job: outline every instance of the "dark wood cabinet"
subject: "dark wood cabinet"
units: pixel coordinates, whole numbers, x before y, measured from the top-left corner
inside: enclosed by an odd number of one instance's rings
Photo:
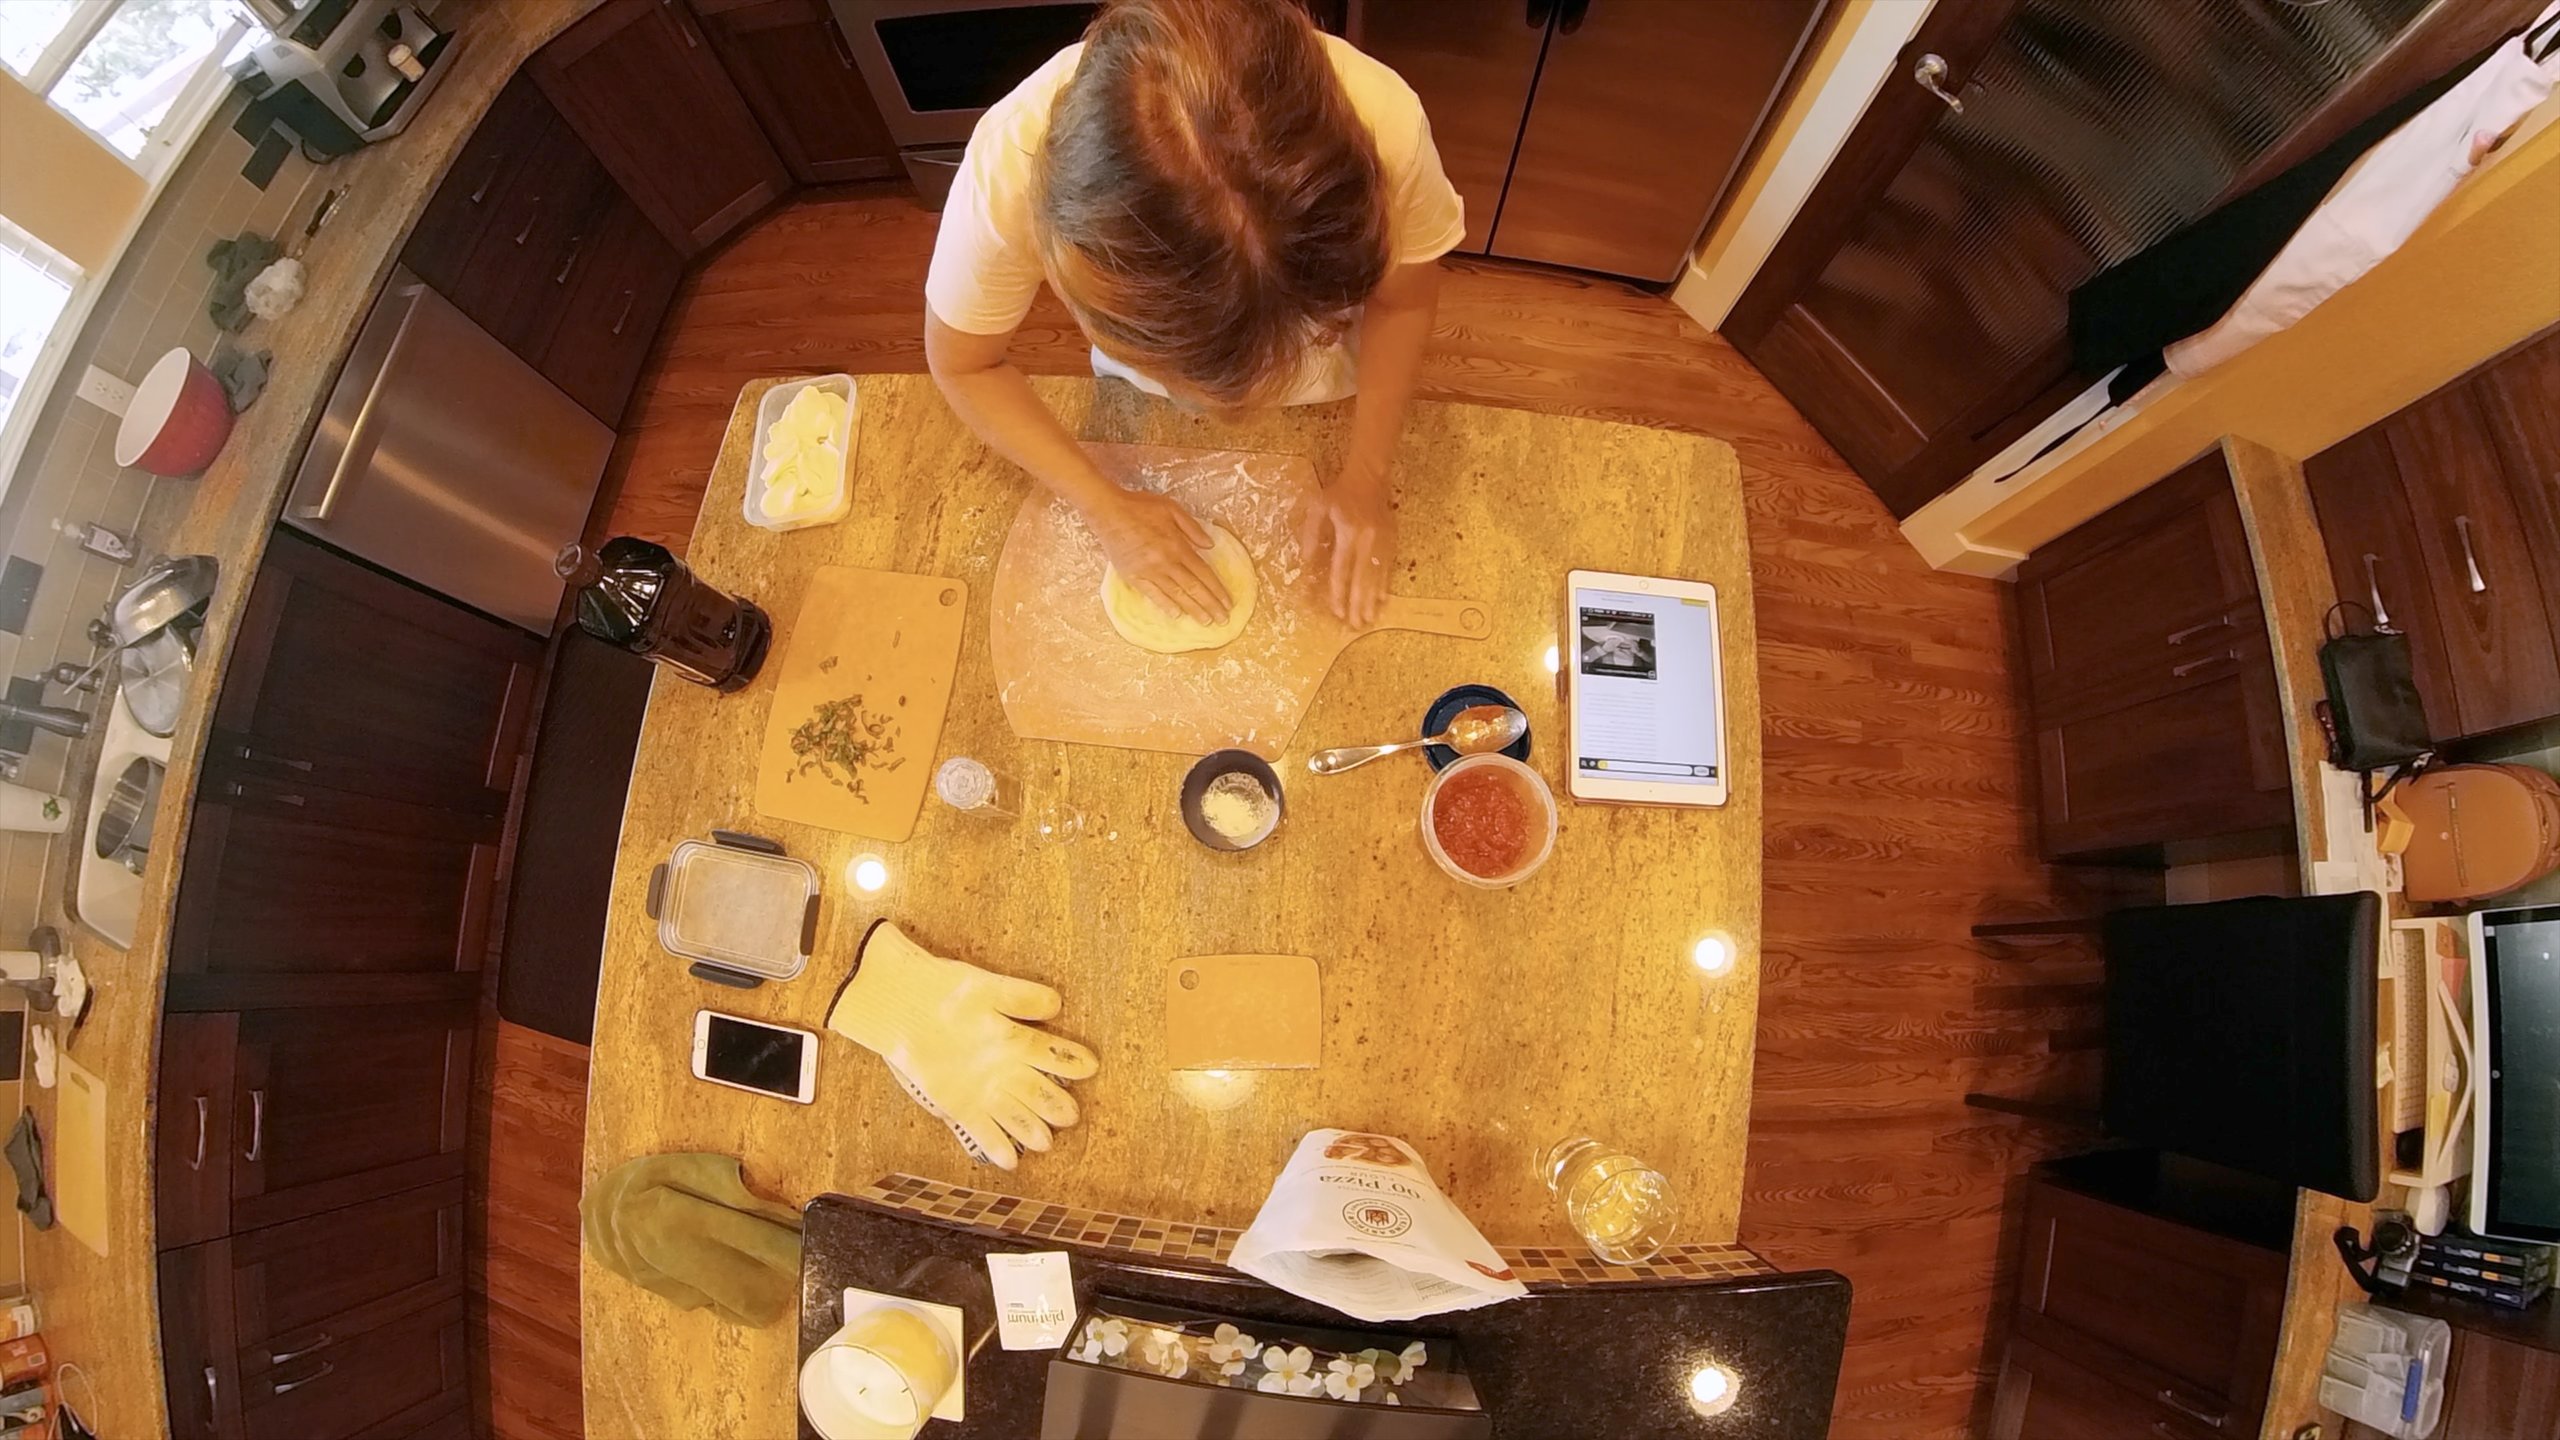
[[[2016,592],[2036,743],[2042,847],[2051,858],[2149,855],[2168,842],[2282,827],[2291,821],[2290,771],[2273,665],[2246,535],[2224,462],[2217,452],[2037,551],[2022,565]]]
[[[665,238],[689,260],[789,191],[791,177],[690,12],[669,0],[607,0],[536,53],[529,68],[562,116]]]
[[[327,1352],[243,1378],[241,1434],[248,1440],[316,1440],[320,1437],[399,1437],[431,1423],[467,1401],[468,1378],[463,1299],[458,1297],[332,1345]]]
[[[377,1005],[254,1010],[240,1013],[233,1065],[233,1145],[228,1152],[233,1231],[280,1222],[462,1174],[475,1011],[467,1001],[432,1005]]]
[[[520,78],[503,89],[459,152],[445,181],[429,199],[404,249],[403,262],[448,299],[466,292],[476,247],[517,190],[520,178],[560,123],[554,110],[531,80]]]
[[[168,1016],[164,1034],[157,1135],[159,1242],[166,1249],[318,1213],[462,1175],[474,1022],[472,1002],[457,999],[431,1003],[288,1007]]]
[[[461,276],[449,287],[436,287],[478,325],[519,355],[537,361],[563,316],[567,281],[579,264],[593,226],[613,187],[603,168],[562,119],[547,107],[525,158],[491,197],[492,213],[468,255]]]
[[[619,424],[654,339],[683,277],[683,260],[628,198],[615,191],[592,226],[591,248],[576,267],[559,324],[551,335],[538,367],[574,399],[611,426]]]
[[[2340,595],[2375,610],[2376,618],[2407,635],[2430,727],[2440,741],[2483,734],[2560,714],[2560,418],[2560,333],[2550,334],[2309,459],[2304,467]]]
[[[2263,1414],[2282,1313],[2287,1255],[2119,1205],[2040,1177],[2028,1185],[2025,1235],[2008,1352],[1994,1406],[1993,1434],[2037,1440],[2111,1440],[2118,1436],[2166,1440],[2255,1437]]]
[[[232,1144],[233,1059],[237,1040],[237,1015],[224,1013],[169,1014],[163,1018],[153,1137],[157,1236],[162,1250],[185,1246],[226,1234],[230,1225],[230,1178],[227,1160]]]
[[[271,993],[222,983],[271,976],[453,974],[477,969],[485,943],[506,806],[533,696],[541,646],[529,636],[384,576],[280,530],[257,577],[218,704],[171,940],[171,1003],[186,1010],[269,1003]]]
[[[1514,0],[1361,0],[1349,12],[1352,42],[1396,69],[1421,97],[1447,172],[1466,203],[1468,251],[1662,281],[1675,279],[1786,83],[1824,8],[1820,0],[1721,0],[1712,4],[1527,5]]]
[[[2032,1344],[2013,1340],[2007,1347],[1997,1382],[1988,1440],[2206,1440],[2218,1433],[2165,1410],[2156,1402],[2107,1379],[2097,1371]]]
[[[822,0],[689,0],[700,26],[794,179],[807,185],[890,178],[900,172],[896,146],[872,101],[849,48]]]
[[[231,1270],[234,1337],[244,1374],[252,1375],[305,1360],[392,1319],[464,1293],[466,1184],[459,1178],[254,1231],[223,1242]]]
[[[404,263],[470,318],[608,424],[617,424],[683,273],[684,259],[626,194],[529,74],[507,85],[466,145],[403,250]]]

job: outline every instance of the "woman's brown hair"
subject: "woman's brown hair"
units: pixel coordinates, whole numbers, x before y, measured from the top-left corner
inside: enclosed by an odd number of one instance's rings
[[[1077,70],[1059,93],[1036,174],[1035,215],[1049,278],[1099,347],[1117,360],[1234,405],[1262,398],[1293,376],[1307,347],[1336,340],[1387,272],[1387,224],[1376,147],[1339,83],[1317,30],[1290,0],[1114,0],[1089,27]]]

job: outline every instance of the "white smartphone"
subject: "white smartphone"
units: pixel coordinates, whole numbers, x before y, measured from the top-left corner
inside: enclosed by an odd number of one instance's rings
[[[1560,661],[1567,679],[1570,732],[1568,791],[1576,800],[1667,805],[1718,806],[1729,798],[1720,623],[1715,588],[1704,582],[1577,570],[1570,572]]]
[[[692,1075],[709,1082],[807,1104],[813,1101],[817,1043],[814,1033],[706,1010],[697,1011],[691,1055]]]

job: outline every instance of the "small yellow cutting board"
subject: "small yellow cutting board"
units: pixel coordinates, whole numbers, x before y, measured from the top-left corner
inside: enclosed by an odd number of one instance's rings
[[[810,824],[888,842],[904,842],[912,833],[928,784],[959,658],[967,591],[959,580],[848,567],[824,567],[815,573],[796,616],[778,642],[778,678],[757,772],[755,809],[762,816]]]
[[[1319,1065],[1322,1012],[1318,966],[1311,957],[1287,955],[1219,955],[1177,958],[1167,974],[1165,1059],[1168,1069],[1311,1069]]]
[[[67,1055],[61,1056],[54,1129],[48,1140],[52,1168],[51,1191],[57,1218],[63,1228],[100,1256],[109,1254],[105,1160],[107,1093],[104,1081]]]

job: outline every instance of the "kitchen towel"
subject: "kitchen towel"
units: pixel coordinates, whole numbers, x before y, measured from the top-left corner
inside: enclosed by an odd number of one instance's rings
[[[615,1168],[593,1184],[580,1203],[585,1246],[605,1268],[690,1310],[708,1305],[728,1323],[762,1327],[794,1314],[799,1292],[800,1218],[792,1207],[760,1198],[746,1187],[738,1160],[717,1154],[689,1152],[638,1157]]]

